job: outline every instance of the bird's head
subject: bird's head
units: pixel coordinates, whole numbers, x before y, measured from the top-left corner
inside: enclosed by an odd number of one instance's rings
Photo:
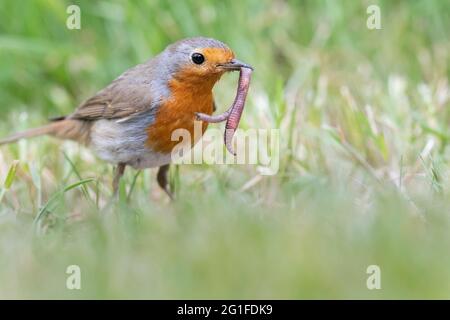
[[[201,82],[214,85],[224,73],[232,71],[238,71],[242,68],[248,68],[252,69],[252,67],[236,59],[232,50],[225,44],[215,39],[200,37],[195,37],[182,40],[168,46],[162,55],[166,64],[165,68],[167,68],[174,78],[180,81],[187,82],[194,84]]]

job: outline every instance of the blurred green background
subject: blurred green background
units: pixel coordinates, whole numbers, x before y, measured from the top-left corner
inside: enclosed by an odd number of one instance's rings
[[[0,137],[25,128],[41,125],[50,117],[68,114],[80,103],[130,67],[154,56],[175,40],[196,35],[214,37],[228,44],[240,58],[256,68],[241,127],[280,129],[280,172],[274,176],[261,176],[256,166],[181,166],[171,169],[171,181],[177,187],[178,201],[172,205],[158,189],[151,169],[137,176],[128,170],[119,203],[109,207],[112,168],[76,144],[43,138],[0,148],[0,298],[405,298],[450,298],[449,146],[450,1],[323,1],[253,0],[229,1],[24,1],[1,0],[0,4]],[[215,88],[220,111],[232,102],[238,76],[229,75]],[[82,291],[66,290],[66,267],[75,264],[82,268]],[[81,7],[81,30],[66,29],[67,6],[74,3]],[[376,264],[382,269],[381,290],[367,290],[367,266]],[[366,8],[373,3],[381,8],[381,30],[368,30]]]

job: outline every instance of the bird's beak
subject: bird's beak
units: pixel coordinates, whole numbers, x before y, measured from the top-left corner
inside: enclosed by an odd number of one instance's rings
[[[243,62],[236,59],[234,59],[229,62],[230,63],[220,64],[218,66],[228,71],[238,71],[242,68],[247,68],[253,70],[253,67]]]

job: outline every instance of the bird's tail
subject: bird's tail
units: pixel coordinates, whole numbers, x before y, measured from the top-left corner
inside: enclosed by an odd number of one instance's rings
[[[0,145],[8,144],[16,142],[20,140],[49,134],[53,131],[53,127],[54,125],[53,123],[46,126],[32,129],[25,131],[17,133],[11,136],[4,139],[0,139]]]
[[[87,123],[81,121],[75,120],[71,120],[67,119],[53,122],[45,126],[28,130],[21,132],[15,134],[11,136],[4,139],[0,139],[0,145],[3,145],[13,143],[23,139],[26,139],[45,135],[49,135],[57,137],[63,139],[68,139],[75,140],[81,142],[86,143],[89,135],[89,128]]]

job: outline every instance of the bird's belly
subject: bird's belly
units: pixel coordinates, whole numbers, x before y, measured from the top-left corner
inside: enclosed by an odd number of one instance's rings
[[[122,163],[128,165],[137,169],[141,169],[157,167],[171,163],[171,153],[166,154],[154,151],[146,145],[147,137],[146,127],[151,123],[151,119],[137,119],[137,121],[129,121],[121,123],[114,120],[100,120],[95,122],[91,130],[91,147],[101,159],[110,163],[115,164]]]

